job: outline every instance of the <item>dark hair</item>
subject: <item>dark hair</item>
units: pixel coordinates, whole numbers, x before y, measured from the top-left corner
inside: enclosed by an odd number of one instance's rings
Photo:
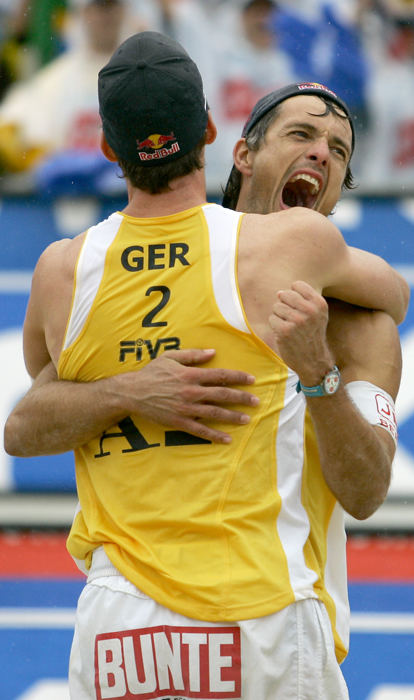
[[[254,151],[258,151],[265,139],[267,131],[272,123],[278,118],[283,102],[281,102],[265,114],[252,128],[247,134],[245,138],[249,150]],[[226,185],[223,191],[222,205],[227,208],[236,209],[238,199],[240,192],[242,175],[234,164]],[[317,96],[326,104],[326,111],[321,115],[314,116],[325,116],[330,112],[341,118],[346,120],[349,118],[340,112],[334,103],[324,96]],[[348,164],[343,184],[343,189],[351,189],[355,188],[354,178],[349,164]]]
[[[192,150],[180,158],[172,162],[152,167],[144,166],[137,164],[118,158],[118,162],[124,177],[128,179],[132,186],[152,194],[158,194],[170,190],[170,182],[175,179],[187,175],[196,170],[201,170],[204,166],[203,150],[205,145],[205,134],[199,142]]]

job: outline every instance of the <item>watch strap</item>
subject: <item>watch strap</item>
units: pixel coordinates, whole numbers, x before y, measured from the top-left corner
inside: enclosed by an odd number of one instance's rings
[[[305,386],[299,380],[297,384],[296,390],[299,394],[301,390],[305,396],[312,397],[319,397],[332,395],[336,392],[340,382],[340,373],[338,367],[335,365],[332,369],[327,372],[320,383],[314,386]],[[330,384],[329,381],[332,377],[332,381]]]

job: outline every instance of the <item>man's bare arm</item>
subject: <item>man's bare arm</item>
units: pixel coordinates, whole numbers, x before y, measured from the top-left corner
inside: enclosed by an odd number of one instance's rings
[[[290,289],[279,293],[270,322],[276,336],[280,354],[290,367],[296,371],[304,385],[313,386],[319,383],[326,372],[336,363],[341,369],[343,381],[335,395],[307,398],[307,405],[315,428],[322,469],[328,486],[346,511],[359,520],[367,518],[379,507],[385,498],[389,487],[395,444],[389,433],[382,428],[369,424],[347,394],[344,384],[356,380],[368,381],[380,387],[395,398],[398,391],[401,373],[401,350],[396,326],[386,314],[349,307],[345,321],[345,305],[332,309],[332,326],[329,331],[329,346],[326,337],[328,310],[327,302],[305,283],[297,283]]]
[[[311,235],[308,240],[308,244],[304,250],[303,262],[307,265],[311,258],[312,275],[316,274],[315,281],[319,277],[322,292],[325,297],[331,296],[359,306],[386,311],[398,324],[404,320],[408,308],[410,292],[409,286],[404,278],[381,257],[364,250],[348,246],[339,230],[329,219],[323,217],[318,219],[318,232],[312,235],[312,226],[308,231]],[[295,279],[307,279],[299,275]],[[307,232],[302,231],[300,235]]]
[[[401,274],[380,257],[360,249],[349,247],[347,251],[350,264],[344,266],[345,276],[345,286],[338,275],[333,286],[329,287],[325,285],[323,291],[324,296],[333,296],[357,304],[361,307],[366,307],[385,311],[392,317],[397,324],[401,323],[404,319],[408,309],[410,294],[410,289],[408,284]],[[352,294],[349,294],[349,286],[350,282]],[[352,297],[355,290],[355,298]]]
[[[245,424],[250,416],[234,409],[236,405],[255,406],[258,400],[254,394],[232,387],[253,384],[254,378],[244,372],[226,369],[195,367],[213,358],[214,350],[189,349],[176,351],[168,351],[139,371],[121,374],[94,382],[83,383],[58,381],[56,371],[51,362],[39,374],[31,388],[10,414],[4,429],[4,446],[9,454],[26,457],[44,454],[55,454],[73,449],[87,442],[132,413],[218,443],[230,442],[229,434],[207,426],[209,420],[232,424]]]
[[[332,221],[312,210],[297,208],[293,208],[286,213],[293,212],[284,228],[285,237],[282,241],[287,261],[294,273],[292,281],[305,280],[325,296],[334,297],[359,306],[386,311],[398,323],[402,322],[407,312],[410,293],[409,286],[402,276],[382,258],[367,251],[348,246],[339,230]],[[296,253],[292,263],[292,249]]]

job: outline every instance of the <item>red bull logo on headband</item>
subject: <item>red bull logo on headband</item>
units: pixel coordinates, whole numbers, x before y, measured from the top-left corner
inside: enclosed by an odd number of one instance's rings
[[[164,158],[180,151],[179,143],[175,140],[175,136],[173,132],[169,134],[152,134],[142,141],[137,141],[137,149],[139,152],[139,158],[146,161]],[[176,141],[170,147],[166,147],[166,144],[172,141]],[[142,149],[151,149],[152,152],[142,152]]]
[[[313,88],[319,89],[330,94],[335,97],[337,97],[335,93],[327,87],[324,85],[319,83],[313,82],[308,82],[306,83],[298,84],[297,87],[300,90],[306,89]]]

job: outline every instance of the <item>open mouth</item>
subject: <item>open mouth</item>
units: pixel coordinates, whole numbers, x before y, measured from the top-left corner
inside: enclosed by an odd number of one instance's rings
[[[282,200],[284,205],[288,207],[302,206],[308,208],[313,208],[315,204],[320,188],[320,182],[314,177],[306,173],[300,173],[293,176],[285,185],[282,192]]]

